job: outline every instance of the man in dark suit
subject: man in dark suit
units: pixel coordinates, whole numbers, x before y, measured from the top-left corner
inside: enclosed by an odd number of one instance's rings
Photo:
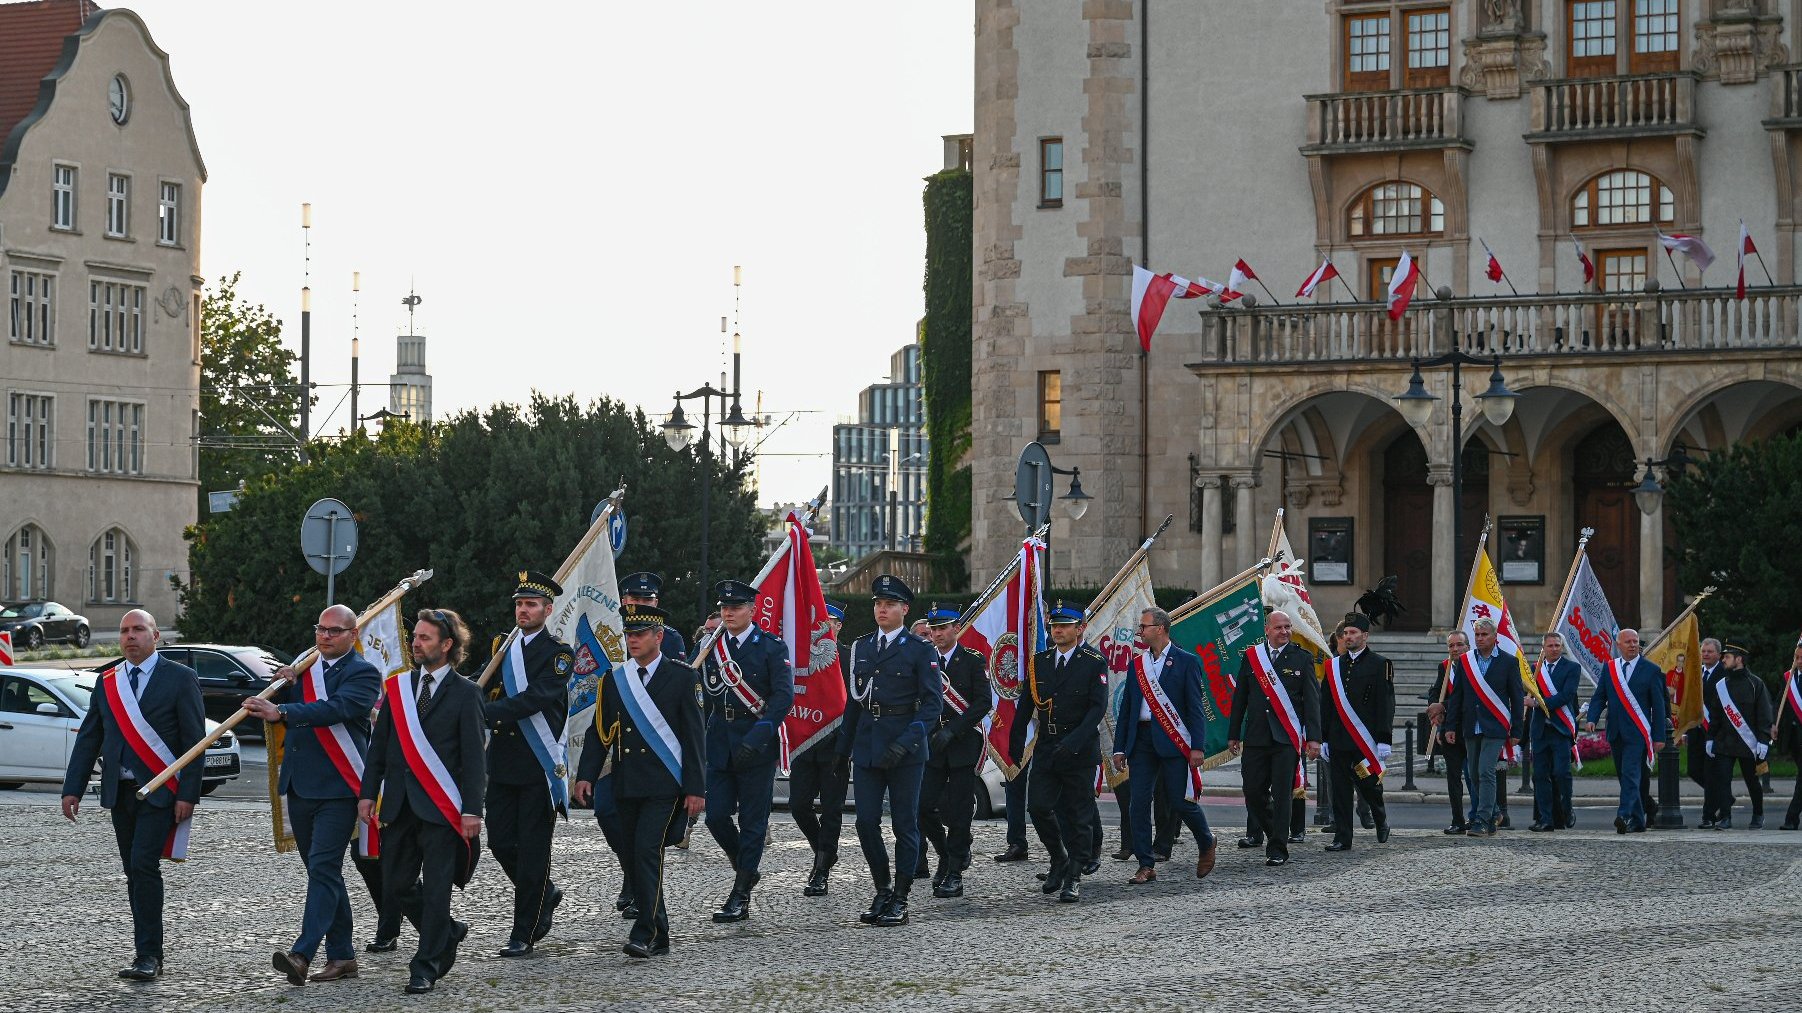
[[[622,607],[621,615],[629,660],[602,680],[595,723],[585,730],[585,744],[572,798],[580,805],[588,801],[603,762],[603,748],[611,750],[613,786],[620,824],[621,862],[631,889],[635,919],[622,952],[639,959],[669,952],[669,922],[663,894],[663,850],[677,821],[703,811],[702,718],[694,693],[696,673],[678,658],[661,654],[667,614],[657,607],[630,603]]]
[[[1317,757],[1321,737],[1319,687],[1311,654],[1292,640],[1293,622],[1286,613],[1275,609],[1267,615],[1265,643],[1249,648],[1242,661],[1233,694],[1228,747],[1233,756],[1243,755],[1242,768],[1246,806],[1265,835],[1266,866],[1282,866],[1289,860],[1291,797],[1298,763]]]
[[[838,858],[844,803],[849,782],[850,762],[837,749],[838,737],[844,734],[841,715],[840,727],[821,737],[816,744],[791,761],[789,807],[794,820],[813,852],[813,863],[803,894],[810,897],[826,896],[829,889],[829,873]],[[828,623],[839,654],[840,673],[844,680],[848,701],[851,669],[849,651],[838,639],[843,625],[844,611],[837,603],[827,602]],[[822,810],[817,817],[812,809],[817,799]]]
[[[543,628],[562,589],[554,579],[536,571],[519,571],[512,603],[517,632],[511,638],[496,637],[492,650],[506,654],[488,692],[484,715],[492,732],[487,755],[489,848],[515,888],[510,937],[498,954],[503,957],[529,956],[535,943],[548,934],[562,892],[550,879],[551,842],[557,814],[567,815],[565,750],[570,678],[574,668],[574,651]]]
[[[1710,736],[1707,722],[1710,716],[1706,701],[1715,692],[1714,682],[1725,674],[1726,669],[1722,664],[1721,642],[1716,637],[1703,638],[1699,646],[1702,674],[1698,681],[1702,707],[1700,723],[1691,728],[1679,729],[1679,745],[1686,747],[1688,776],[1704,791],[1704,798],[1700,827],[1712,830],[1715,808],[1710,786],[1707,746]]]
[[[283,666],[276,675],[288,684],[269,700],[251,696],[242,704],[255,718],[287,726],[278,784],[308,876],[301,930],[292,946],[273,955],[274,967],[293,985],[305,985],[309,967],[322,940],[326,946],[327,965],[311,977],[318,982],[358,977],[350,905],[343,877],[343,859],[357,828],[356,811],[370,735],[370,715],[380,692],[382,674],[355,650],[357,615],[348,607],[336,604],[321,613],[314,629],[317,660],[304,674]]]
[[[404,893],[420,877],[422,893],[418,948],[409,965],[408,994],[428,993],[455,962],[458,948],[469,927],[451,918],[451,889],[467,882],[480,849],[479,835],[486,780],[482,691],[454,669],[466,656],[470,635],[460,616],[447,609],[428,609],[419,611],[410,642],[415,670],[389,678],[384,684],[385,702],[372,736],[358,809],[360,821],[381,820],[384,908],[400,910]]]
[[[1545,708],[1534,708],[1529,716],[1536,821],[1528,828],[1535,833],[1570,827],[1573,815],[1572,759],[1581,668],[1576,662],[1564,655],[1564,642],[1560,633],[1548,632],[1542,640],[1542,649],[1535,677]]]
[[[201,770],[190,768],[141,801],[136,790],[201,740],[205,733],[204,703],[195,671],[178,663],[161,659],[156,650],[160,634],[149,612],[133,609],[121,617],[120,648],[125,660],[101,675],[72,747],[62,791],[62,814],[73,823],[97,760],[102,762],[101,805],[111,811],[117,846],[125,870],[134,934],[134,960],[118,974],[129,981],[152,981],[162,974],[164,949],[162,917],[164,890],[160,862],[174,835],[183,834],[202,791]],[[125,728],[136,729],[132,738],[152,747],[149,755],[140,754],[127,740]]]
[[[914,594],[901,579],[884,573],[872,583],[873,611],[877,629],[853,643],[851,689],[837,750],[853,762],[856,828],[875,888],[872,904],[859,920],[887,928],[907,924],[909,892],[920,859],[921,837],[919,827],[920,793],[929,746],[927,729],[936,729],[943,705],[941,679],[931,646],[908,631],[903,624]],[[893,886],[886,843],[882,828],[882,807],[887,797],[896,844]]]
[[[1802,767],[1802,640],[1794,648],[1791,668],[1783,676],[1782,687],[1775,705],[1778,716],[1772,735],[1776,747]],[[1785,831],[1796,831],[1802,828],[1802,777],[1798,777],[1784,820],[1779,829]]]
[[[1466,771],[1475,799],[1469,836],[1494,837],[1497,821],[1497,762],[1514,751],[1523,722],[1524,690],[1517,657],[1498,648],[1495,623],[1487,618],[1473,622],[1475,648],[1454,663],[1452,689],[1446,702],[1446,740],[1450,743],[1463,742],[1466,754]],[[1474,679],[1481,679],[1483,687],[1475,686]]]
[[[1752,812],[1749,829],[1763,829],[1763,790],[1757,767],[1765,762],[1770,750],[1770,730],[1776,718],[1766,685],[1744,666],[1745,648],[1729,643],[1722,648],[1725,673],[1702,699],[1709,716],[1710,739],[1705,750],[1709,759],[1710,795],[1714,802],[1714,830],[1731,829],[1732,773],[1737,764],[1749,794]]]
[[[1125,678],[1116,719],[1115,764],[1124,767],[1141,788],[1130,797],[1129,812],[1132,846],[1140,867],[1129,883],[1141,886],[1155,881],[1157,854],[1153,816],[1156,788],[1161,785],[1183,823],[1194,833],[1198,849],[1197,878],[1204,878],[1214,869],[1218,843],[1197,800],[1200,768],[1206,757],[1202,736],[1205,732],[1204,694],[1208,692],[1207,681],[1197,656],[1171,643],[1169,612],[1153,607],[1141,611],[1136,635],[1147,650],[1133,659]]]
[[[1094,787],[1100,760],[1099,727],[1107,709],[1107,663],[1097,649],[1083,642],[1085,610],[1059,602],[1049,612],[1051,647],[1034,655],[1025,681],[1027,692],[1020,700],[1010,731],[1010,751],[1015,765],[1024,763],[1029,722],[1037,732],[1027,791],[1028,815],[1037,834],[1051,861],[1041,890],[1046,894],[1056,893],[1060,902],[1073,903],[1080,901],[1080,881],[1086,867],[1096,859]]]
[[[933,877],[934,896],[944,898],[963,897],[962,873],[970,865],[977,768],[983,757],[983,719],[993,707],[987,674],[987,659],[979,652],[957,643],[962,611],[954,606],[944,608],[935,603],[927,611],[928,635],[942,679],[957,693],[965,706],[960,712],[948,692],[931,739],[919,798],[920,826],[940,859]],[[915,877],[920,878],[927,863],[923,847]]]
[[[1345,615],[1338,632],[1339,653],[1322,686],[1329,698],[1321,704],[1325,741],[1321,750],[1329,765],[1329,788],[1335,840],[1324,850],[1337,853],[1351,849],[1353,835],[1354,791],[1369,809],[1378,843],[1386,843],[1390,837],[1381,775],[1370,769],[1370,758],[1363,750],[1371,748],[1378,764],[1386,764],[1391,753],[1394,712],[1393,663],[1368,648],[1369,617],[1355,612]],[[1368,735],[1368,743],[1356,727],[1359,723]]]
[[[744,581],[724,580],[714,586],[724,628],[704,662],[703,685],[706,692],[706,824],[731,863],[736,877],[726,900],[713,914],[714,922],[729,923],[748,919],[750,894],[761,877],[760,865],[766,843],[779,747],[778,733],[794,701],[793,673],[783,640],[765,634],[752,622],[756,588]],[[733,664],[722,672],[717,648],[723,644]],[[742,680],[743,694],[731,687]]]
[[[1619,657],[1612,659],[1588,706],[1584,731],[1593,731],[1598,717],[1606,716],[1607,738],[1616,767],[1620,790],[1619,804],[1614,824],[1617,834],[1646,831],[1647,818],[1641,786],[1655,750],[1666,740],[1668,716],[1668,696],[1663,672],[1640,652],[1640,639],[1637,630],[1622,628],[1615,637]],[[1647,723],[1643,731],[1638,724],[1641,718]]]

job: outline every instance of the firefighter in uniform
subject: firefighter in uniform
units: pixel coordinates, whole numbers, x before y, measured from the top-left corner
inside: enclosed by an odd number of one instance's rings
[[[1016,713],[1010,731],[1010,751],[1016,765],[1023,763],[1029,721],[1036,726],[1033,761],[1027,788],[1027,809],[1035,831],[1051,859],[1041,890],[1065,903],[1079,902],[1082,873],[1096,858],[1094,787],[1100,762],[1099,727],[1107,709],[1107,663],[1097,649],[1081,641],[1085,624],[1084,610],[1059,602],[1049,613],[1052,646],[1034,655],[1025,680],[1028,692],[1019,702],[1031,705],[1029,714]]]
[[[932,737],[919,802],[922,831],[938,855],[939,864],[933,875],[934,896],[944,899],[963,896],[962,873],[970,866],[977,769],[983,754],[982,724],[992,705],[987,674],[987,660],[980,652],[957,643],[961,610],[955,607],[942,608],[935,602],[927,612],[928,633],[943,681],[964,705],[960,713],[949,691]],[[922,848],[916,879],[923,876],[927,858]]]

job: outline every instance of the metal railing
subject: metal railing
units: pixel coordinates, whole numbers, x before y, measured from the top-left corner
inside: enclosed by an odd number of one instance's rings
[[[932,579],[932,566],[936,557],[927,553],[884,549],[865,556],[849,569],[831,579],[827,587],[829,593],[841,595],[868,595],[876,577],[885,573],[894,575],[911,587],[917,589],[930,588]]]
[[[1466,92],[1460,87],[1432,89],[1307,95],[1310,111],[1307,142],[1310,146],[1421,145],[1462,142],[1462,99]]]
[[[1571,79],[1545,82],[1535,86],[1531,128],[1534,133],[1578,133],[1600,131],[1663,129],[1694,126],[1695,122],[1695,75],[1691,72]]]

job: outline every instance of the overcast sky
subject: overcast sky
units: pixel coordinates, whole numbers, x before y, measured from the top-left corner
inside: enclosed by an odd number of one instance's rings
[[[390,2],[243,3],[218,0],[135,0],[192,110],[209,177],[204,193],[202,269],[209,281],[241,269],[241,293],[284,319],[288,344],[298,351],[303,201],[312,203],[313,380],[347,384],[352,323],[351,272],[360,270],[361,379],[385,384],[406,319],[401,297],[416,283],[437,415],[545,392],[617,397],[661,417],[675,392],[716,379],[723,363],[720,317],[733,314],[733,264],[743,264],[744,386],[769,414],[802,413],[763,445],[762,501],[807,498],[830,480],[830,425],[856,411],[856,391],[886,375],[888,355],[911,339],[922,310],[922,179],[942,166],[940,134],[968,132],[972,121],[972,10],[969,0],[913,0],[907,4],[690,2],[461,5]],[[313,425],[335,431],[349,419],[344,387],[322,387]],[[386,402],[384,388],[365,390],[362,414]]]

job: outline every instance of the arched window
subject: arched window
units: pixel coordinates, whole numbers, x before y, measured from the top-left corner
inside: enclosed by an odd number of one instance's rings
[[[1653,224],[1668,225],[1674,222],[1675,202],[1671,189],[1649,174],[1631,170],[1614,170],[1594,177],[1580,187],[1572,199],[1571,226],[1578,229]]]
[[[93,543],[90,556],[88,598],[92,603],[135,602],[133,562],[136,547],[122,528],[110,528]]]
[[[1349,216],[1348,231],[1351,238],[1428,235],[1443,234],[1445,214],[1442,201],[1416,184],[1400,181],[1380,183],[1365,191],[1352,205]]]
[[[21,601],[43,600],[52,597],[51,577],[54,571],[54,548],[41,528],[27,523],[8,538],[0,555],[0,598]]]

